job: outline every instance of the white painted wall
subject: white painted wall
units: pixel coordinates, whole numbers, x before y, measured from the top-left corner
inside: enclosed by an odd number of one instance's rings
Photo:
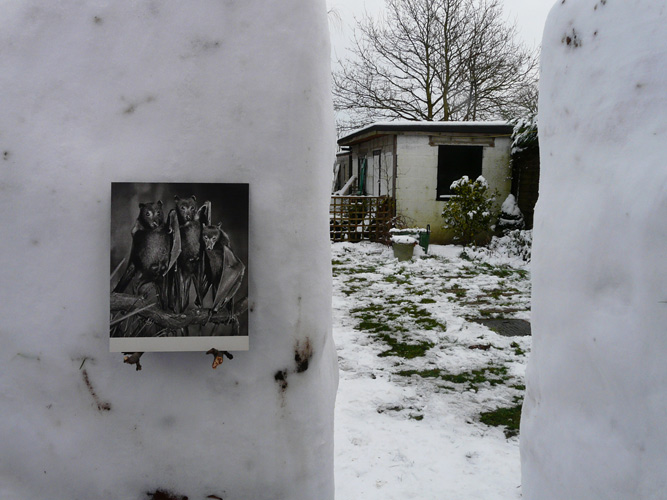
[[[414,220],[415,225],[421,227],[431,226],[431,242],[450,242],[451,236],[442,226],[441,212],[446,201],[436,200],[438,160],[438,146],[429,146],[429,137],[425,135],[399,135],[397,143],[398,155],[397,182],[397,212]],[[510,151],[510,138],[496,138],[494,147],[484,147],[483,154],[482,174],[487,180],[491,188],[499,191],[497,202],[498,206],[510,192],[511,184],[511,170],[509,165]]]

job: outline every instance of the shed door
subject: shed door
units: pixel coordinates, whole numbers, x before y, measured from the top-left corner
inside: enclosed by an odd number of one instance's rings
[[[383,178],[382,173],[381,154],[381,150],[377,150],[373,152],[373,164],[372,168],[373,174],[373,181],[372,192],[371,187],[369,184],[369,190],[373,195],[378,196],[382,196],[382,186]]]

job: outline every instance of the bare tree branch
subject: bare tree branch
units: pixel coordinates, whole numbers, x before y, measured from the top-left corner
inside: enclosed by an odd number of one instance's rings
[[[349,129],[384,119],[396,119],[438,121],[504,118],[534,112],[538,54],[517,43],[517,27],[505,24],[499,0],[386,0],[386,15],[377,19],[367,14],[357,22],[352,57],[338,63],[338,68],[333,74],[334,103],[337,110],[346,112],[348,118],[338,126]]]

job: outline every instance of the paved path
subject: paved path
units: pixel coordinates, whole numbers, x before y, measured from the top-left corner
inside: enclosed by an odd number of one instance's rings
[[[486,326],[493,331],[500,335],[508,337],[517,336],[531,336],[531,327],[530,322],[522,319],[479,319],[475,321]]]

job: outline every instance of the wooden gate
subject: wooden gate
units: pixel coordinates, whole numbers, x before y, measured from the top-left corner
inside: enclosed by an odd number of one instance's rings
[[[390,238],[389,233],[395,214],[395,202],[390,196],[332,196],[330,206],[330,236],[332,241],[348,241],[355,242],[363,240],[368,240],[388,244]]]

